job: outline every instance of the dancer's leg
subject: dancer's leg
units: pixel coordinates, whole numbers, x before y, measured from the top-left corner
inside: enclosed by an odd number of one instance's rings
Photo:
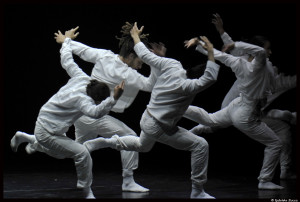
[[[92,160],[90,155],[86,148],[82,145],[69,138],[64,135],[59,135],[61,136],[49,134],[45,129],[37,124],[35,128],[35,133],[38,144],[42,145],[37,149],[41,150],[51,156],[60,159],[68,158],[72,158],[74,161],[77,173],[77,177],[78,179],[77,184],[77,188],[82,189],[84,193],[86,198],[95,198],[91,190],[92,178]]]

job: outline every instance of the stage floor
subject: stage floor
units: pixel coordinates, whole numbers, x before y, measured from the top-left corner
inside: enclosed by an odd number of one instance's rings
[[[97,199],[188,199],[190,195],[191,185],[189,173],[174,170],[170,171],[165,170],[161,171],[154,171],[148,170],[144,172],[140,171],[135,173],[135,181],[141,185],[150,189],[150,193],[142,193],[122,192],[121,187],[122,182],[121,171],[98,170],[94,170],[94,176],[92,188],[94,194]],[[63,170],[65,169],[55,169],[44,171],[39,169],[35,169],[19,171],[16,169],[13,171],[7,171],[3,173],[3,199],[34,199],[38,198],[45,199],[72,198],[74,199],[82,197],[81,192],[76,187],[76,176],[75,169]],[[286,188],[278,191],[258,190],[257,187],[258,182],[255,176],[231,176],[227,175],[210,174],[205,187],[206,192],[218,199],[270,199],[286,199],[288,202],[290,198],[298,202],[298,197],[296,189],[297,185],[297,180],[275,180],[274,182],[280,184]]]

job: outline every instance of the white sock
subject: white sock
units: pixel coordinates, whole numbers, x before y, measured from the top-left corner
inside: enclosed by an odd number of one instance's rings
[[[271,182],[259,182],[258,188],[261,189],[273,190],[277,190],[284,189],[284,187],[277,185]]]
[[[195,199],[214,199],[216,198],[206,193],[202,187],[202,189],[192,188],[192,192],[191,193],[190,198]]]
[[[134,181],[133,176],[125,176],[127,177],[123,177],[122,191],[137,192],[147,192],[150,190],[146,188],[145,188],[138,184]]]
[[[87,187],[82,189],[83,191],[84,197],[87,199],[95,199],[95,196],[94,196],[92,191],[90,187]]]
[[[112,143],[112,142],[111,138],[106,138],[100,137],[95,139],[89,140],[83,143],[83,145],[87,148],[90,153],[95,150],[97,150],[103,148],[111,147]]]
[[[30,143],[34,143],[35,139],[36,140],[34,135],[30,135],[26,133],[18,131],[17,131],[11,140],[11,144],[10,145],[13,151],[16,152],[17,152],[17,150],[20,144],[26,142]]]
[[[32,144],[30,143],[28,143],[25,148],[25,152],[26,150],[27,154],[31,154],[36,152],[36,151],[33,147],[32,149]]]

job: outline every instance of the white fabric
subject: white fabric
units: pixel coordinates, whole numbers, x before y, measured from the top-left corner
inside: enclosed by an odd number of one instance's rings
[[[187,79],[186,72],[183,68],[180,62],[173,59],[158,56],[151,52],[141,43],[136,44],[134,48],[138,56],[147,64],[159,70],[159,75],[151,94],[151,98],[147,108],[151,115],[155,117],[162,125],[165,131],[169,130],[173,131],[177,123],[184,113],[188,106],[192,101],[195,94],[207,88],[216,81],[219,69],[219,65],[210,61],[207,62],[207,66],[203,76],[198,79]]]
[[[191,152],[191,179],[194,187],[201,187],[207,180],[208,153],[208,145],[207,141],[203,138],[196,135],[183,128],[178,127],[178,131],[171,135],[165,133],[158,122],[145,111],[142,117],[140,124],[142,130],[139,137],[129,136],[118,137],[117,135],[112,137],[117,139],[117,144],[113,146],[114,149],[123,150],[135,151],[140,152],[147,152],[151,150],[154,145],[156,141],[170,146],[176,149],[183,150]]]
[[[71,78],[68,83],[59,90],[41,109],[36,122],[35,132],[34,133],[37,141],[31,146],[38,151],[43,152],[55,158],[61,159],[66,158],[71,158],[74,160],[78,178],[77,187],[82,188],[90,187],[92,182],[92,160],[88,151],[84,146],[67,137],[64,132],[83,114],[89,115],[95,117],[100,117],[108,113],[115,103],[114,98],[109,98],[97,105],[95,105],[93,100],[86,94],[85,88],[89,82],[89,78],[74,62],[70,47],[70,40],[68,37],[64,42],[60,51],[61,55],[61,62],[63,67],[68,73]]]
[[[259,177],[258,176],[259,181],[266,182],[271,181],[275,173],[275,170],[279,160],[282,144],[280,140],[274,132],[263,122],[257,121],[257,117],[253,113],[254,104],[244,102],[242,97],[238,97],[232,101],[229,105],[221,110],[214,113],[208,113],[203,109],[198,107],[192,106],[189,107],[184,116],[185,117],[194,121],[201,124],[213,127],[216,126],[227,127],[232,125],[238,129],[249,137],[265,145],[266,146],[265,150],[264,159],[263,165]]]
[[[83,72],[73,60],[72,53],[70,47],[70,41],[71,41],[68,37],[63,44],[60,51],[61,55],[61,62],[62,66],[67,72],[71,78],[69,79],[68,83],[64,86],[44,104],[40,110],[37,121],[51,134],[62,134],[66,132],[69,128],[77,119],[83,115],[87,115],[93,117],[98,118],[108,113],[115,103],[114,97],[109,97],[98,105],[95,104],[93,99],[86,94],[86,85],[90,82],[90,78]]]
[[[158,78],[152,92],[150,101],[144,113],[140,123],[142,131],[139,137],[127,136],[121,137],[115,136],[118,140],[118,144],[113,147],[122,150],[132,150],[142,152],[150,151],[156,141],[169,145],[177,149],[191,151],[191,168],[192,166],[191,178],[194,186],[200,187],[207,181],[208,148],[208,144],[204,139],[193,134],[185,129],[176,126],[177,121],[180,119],[185,110],[192,101],[195,94],[206,88],[214,82],[217,78],[219,66],[208,61],[206,70],[204,74],[201,78],[192,80],[186,78],[186,73],[179,62],[173,59],[166,58],[157,56],[148,50],[143,43],[137,43],[134,48],[138,56],[147,64],[158,69]]]
[[[115,86],[119,84],[121,81],[125,80],[124,92],[112,109],[115,112],[121,113],[132,104],[140,89],[141,90],[149,92],[152,90],[156,77],[152,67],[151,68],[151,73],[149,77],[145,77],[129,66],[120,60],[119,56],[110,51],[111,50],[98,49],[90,47],[78,42],[72,41],[71,46],[73,53],[77,55],[84,60],[95,64],[92,73],[91,77],[107,84],[112,92]],[[87,116],[83,116],[75,122],[75,133],[76,141],[83,143],[83,142],[97,137],[97,136],[110,137],[116,134],[121,136],[130,135],[137,136],[135,132],[122,122],[110,116],[105,116],[99,119],[95,119]],[[131,151],[121,151],[121,155],[123,171],[123,176],[129,176],[133,174],[133,170],[138,167],[138,153]]]
[[[280,162],[281,170],[285,169],[286,170],[290,168],[291,164],[291,134],[289,125],[283,121],[265,116],[262,121],[266,123],[268,127],[270,127],[280,139],[282,143],[282,150],[280,154]],[[266,64],[271,73],[270,75],[274,81],[275,86],[272,90],[270,95],[268,95],[267,99],[267,103],[263,106],[261,110],[263,110],[267,107],[279,96],[283,93],[292,88],[296,87],[296,76],[285,76],[282,74],[278,74],[276,68],[268,59]],[[238,80],[236,80],[223,100],[221,109],[229,105],[232,100],[239,96]],[[225,32],[221,35],[224,45],[235,43],[230,36]],[[230,53],[235,56],[239,56],[244,57],[247,59],[248,55],[240,55],[243,53],[238,52],[238,49],[234,48]]]
[[[136,133],[125,124],[119,120],[113,117],[107,115],[97,119],[91,119],[87,116],[83,116],[77,120],[74,124],[75,128],[75,134],[76,142],[83,143],[88,140],[94,139],[100,136],[107,138],[109,138],[116,134],[120,136],[137,136]],[[138,156],[139,158],[138,152],[128,151],[121,151],[121,156],[123,172],[123,177],[128,176],[133,176],[133,170],[137,169],[138,165]]]
[[[271,129],[264,123],[260,121],[255,113],[258,102],[259,99],[266,98],[273,89],[277,89],[278,85],[273,83],[272,72],[267,66],[265,50],[257,46],[241,42],[236,42],[236,48],[240,48],[242,55],[249,54],[256,57],[252,62],[248,62],[243,58],[234,56],[215,50],[215,58],[231,68],[236,75],[238,84],[237,85],[241,96],[235,99],[226,107],[219,111],[210,114],[198,107],[190,106],[186,112],[185,117],[204,125],[225,127],[232,125],[251,138],[265,145],[266,145],[263,165],[258,179],[262,182],[266,182],[271,181],[274,175],[276,167],[278,163],[282,145],[281,141]],[[196,48],[203,53],[206,54],[203,50],[204,49]]]
[[[50,133],[37,123],[36,124],[34,132],[37,141],[33,144],[31,146],[34,150],[42,152],[48,154],[48,155],[58,159],[70,158],[74,160],[78,180],[77,181],[77,188],[83,188],[90,187],[92,183],[93,176],[92,175],[92,159],[86,147],[81,144],[76,142],[65,135],[66,134],[60,135],[54,135]]]
[[[271,90],[268,94],[266,106],[263,106],[263,109],[267,107],[270,104],[279,96],[286,91],[292,88],[296,87],[296,75],[292,76],[285,76],[282,74],[278,74],[275,66],[270,62],[268,58],[266,58],[266,67],[269,71],[269,75],[273,81],[270,86]],[[240,80],[238,79],[237,79],[229,91],[226,95],[222,103],[222,108],[226,107],[231,101],[237,97],[238,97],[240,92],[238,88]],[[247,60],[249,56],[248,54],[245,54],[245,52],[238,48],[234,48],[230,53],[232,55],[241,57]],[[234,42],[229,35],[225,32],[221,35],[222,42],[223,40],[224,45],[226,45],[234,43]]]
[[[107,84],[112,92],[115,86],[119,84],[121,81],[125,80],[125,84],[124,91],[122,95],[118,100],[112,111],[117,112],[122,112],[131,105],[137,95],[139,90],[150,92],[152,89],[155,82],[155,75],[153,74],[151,68],[151,73],[149,77],[145,77],[129,66],[120,60],[119,56],[108,50],[93,48],[72,40],[71,44],[72,52],[77,55],[84,60],[95,64],[92,73],[91,78],[96,79],[103,82]]]

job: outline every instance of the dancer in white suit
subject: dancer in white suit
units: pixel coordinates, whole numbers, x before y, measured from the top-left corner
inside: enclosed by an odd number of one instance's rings
[[[19,144],[25,141],[31,143],[35,150],[43,152],[57,159],[71,158],[74,160],[78,178],[77,187],[83,190],[86,198],[95,198],[91,189],[92,179],[92,160],[90,154],[85,146],[69,138],[65,134],[78,118],[84,115],[96,118],[100,118],[109,112],[123,92],[124,82],[114,88],[114,96],[110,96],[110,91],[107,85],[99,81],[93,80],[81,70],[73,60],[71,46],[70,32],[66,32],[64,36],[60,31],[55,37],[57,42],[63,44],[60,50],[61,56],[61,62],[62,66],[67,72],[71,78],[65,86],[64,86],[44,104],[40,110],[35,127],[34,136],[25,135],[21,133],[17,133],[11,140],[11,146],[14,151],[17,151]]]
[[[262,108],[263,116],[261,120],[269,126],[276,134],[280,139],[282,143],[282,149],[280,155],[280,179],[294,179],[297,177],[290,171],[291,163],[292,163],[291,156],[291,150],[292,144],[290,126],[288,123],[295,124],[296,122],[296,112],[292,113],[286,110],[282,110],[274,109],[267,111],[263,110],[276,99],[280,95],[290,89],[296,87],[296,76],[289,76],[285,77],[281,74],[278,73],[277,69],[268,59],[271,53],[270,45],[270,41],[264,37],[260,36],[255,36],[250,40],[251,44],[254,44],[264,48],[266,51],[268,57],[267,59],[267,63],[270,68],[271,74],[274,78],[282,77],[286,79],[277,91],[276,89],[267,96],[267,100],[266,104]],[[213,16],[215,17],[212,21],[220,35],[225,47],[229,45],[234,43],[230,36],[225,32],[223,25],[223,21],[218,13]],[[231,101],[238,97],[240,93],[238,88],[239,82],[236,80],[229,91],[226,95],[222,103],[222,109],[229,105]],[[190,131],[198,135],[204,132],[211,132],[216,130],[216,128],[211,128],[200,124],[194,128]],[[231,55],[244,57],[250,61],[252,56],[246,55],[242,55],[235,49],[231,50]]]
[[[143,28],[138,29],[136,23],[130,32],[135,44],[134,49],[139,57],[147,64],[155,69],[158,76],[152,92],[150,101],[140,121],[141,131],[140,137],[126,136],[120,137],[116,135],[111,138],[98,138],[84,143],[90,151],[106,147],[109,147],[120,150],[130,150],[142,152],[146,152],[150,151],[156,141],[163,143],[180,150],[187,150],[191,152],[191,166],[192,170],[191,174],[192,186],[191,198],[214,198],[205,192],[203,187],[207,180],[208,150],[208,145],[204,138],[195,135],[183,128],[177,126],[177,122],[179,121],[196,94],[201,91],[207,88],[216,81],[219,70],[219,66],[214,61],[212,51],[213,47],[206,37],[201,37],[205,42],[204,47],[208,49],[208,59],[204,75],[195,79],[187,79],[186,71],[182,67],[181,63],[173,59],[158,56],[149,51],[142,42],[140,42],[139,36]]]
[[[227,127],[232,125],[251,138],[265,145],[266,146],[263,164],[260,174],[258,178],[259,182],[258,189],[281,189],[284,188],[271,182],[275,173],[275,169],[278,163],[282,147],[282,143],[278,136],[263,122],[261,122],[261,106],[265,105],[268,95],[272,92],[290,84],[283,84],[286,82],[293,82],[282,77],[278,77],[274,78],[272,74],[272,67],[269,66],[267,59],[267,53],[264,48],[243,42],[236,42],[225,48],[234,48],[243,55],[250,55],[252,60],[248,60],[243,57],[237,57],[214,49],[214,58],[232,69],[235,74],[237,79],[240,96],[232,101],[228,106],[217,112],[210,114],[203,109],[193,106],[189,107],[184,116],[201,124],[216,127]],[[197,50],[204,54],[208,53],[202,50],[199,44],[200,42],[198,38],[194,38],[186,42],[185,46],[188,48],[194,45],[197,45],[196,51]]]

